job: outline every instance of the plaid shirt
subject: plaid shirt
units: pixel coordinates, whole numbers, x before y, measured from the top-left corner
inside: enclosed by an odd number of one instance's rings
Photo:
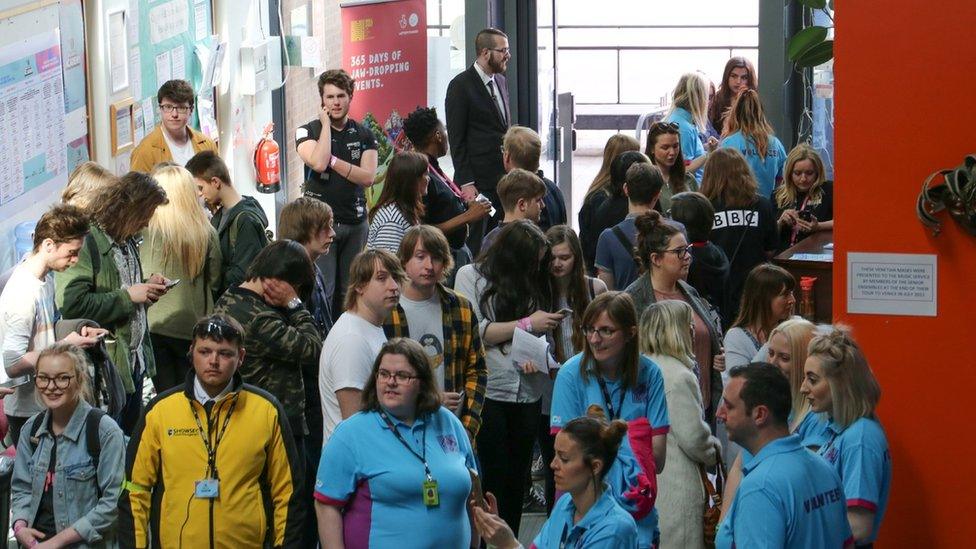
[[[438,283],[437,288],[442,307],[442,324],[444,341],[445,391],[452,392],[464,392],[465,399],[461,421],[473,440],[480,427],[482,409],[484,404],[487,381],[487,368],[485,362],[485,352],[477,329],[477,322],[470,301]],[[399,337],[409,337],[406,315],[402,307],[398,304],[384,324],[384,330],[388,338]]]

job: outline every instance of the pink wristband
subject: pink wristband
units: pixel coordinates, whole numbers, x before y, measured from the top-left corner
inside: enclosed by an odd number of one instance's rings
[[[517,321],[517,327],[523,330],[528,332],[532,332],[532,326],[531,322],[530,317],[525,317]]]
[[[15,523],[13,527],[14,535],[15,533],[16,536],[19,531],[27,526],[27,522],[22,519],[18,519]]]
[[[332,155],[330,159],[329,164],[330,168],[334,168],[336,163],[337,163],[338,158],[334,155]]]

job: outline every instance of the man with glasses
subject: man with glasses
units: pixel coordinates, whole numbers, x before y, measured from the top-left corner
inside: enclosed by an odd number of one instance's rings
[[[599,278],[606,283],[609,290],[623,290],[638,278],[639,272],[633,253],[637,234],[636,219],[639,215],[654,210],[659,198],[664,182],[662,174],[659,168],[647,162],[636,162],[627,170],[623,190],[628,199],[628,213],[625,219],[611,228],[603,230],[598,239],[595,264]],[[669,219],[668,223],[685,232],[684,225]]]
[[[172,80],[165,82],[159,89],[157,95],[161,123],[139,143],[131,154],[131,170],[149,173],[158,163],[170,161],[183,167],[194,154],[203,151],[218,151],[215,143],[205,135],[192,129],[188,125],[194,106],[194,90],[186,80]]]
[[[486,28],[477,34],[474,45],[478,56],[472,67],[457,75],[449,84],[446,95],[446,120],[451,153],[455,170],[454,179],[459,185],[474,182],[477,190],[491,201],[496,210],[496,218],[472,223],[468,243],[473,255],[477,257],[484,233],[496,225],[502,209],[496,190],[497,183],[505,172],[501,149],[504,136],[510,124],[509,103],[505,73],[511,54],[506,33],[494,28]],[[469,192],[468,200],[474,199],[476,195]]]
[[[190,355],[193,367],[182,387],[175,387],[152,400],[128,444],[126,474],[119,503],[119,545],[126,547],[148,547],[151,539],[153,546],[172,547],[219,543],[223,547],[298,547],[305,516],[303,469],[283,407],[271,394],[243,382],[238,370],[245,356],[243,329],[233,318],[217,314],[201,319],[193,328]]]

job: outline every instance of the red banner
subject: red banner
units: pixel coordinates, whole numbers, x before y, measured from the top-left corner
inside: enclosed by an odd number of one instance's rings
[[[390,1],[341,6],[343,50],[343,67],[355,80],[355,90],[350,110],[350,116],[365,123],[375,134],[382,132],[388,141],[386,148],[380,143],[380,163],[388,153],[390,144],[400,148],[402,141],[402,118],[420,106],[427,106],[427,28],[425,0],[394,0]]]

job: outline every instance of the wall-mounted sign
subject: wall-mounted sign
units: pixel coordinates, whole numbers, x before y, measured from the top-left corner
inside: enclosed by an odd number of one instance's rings
[[[847,256],[848,276],[847,307],[848,313],[920,316],[937,316],[937,256],[933,254],[898,254],[849,252]]]

